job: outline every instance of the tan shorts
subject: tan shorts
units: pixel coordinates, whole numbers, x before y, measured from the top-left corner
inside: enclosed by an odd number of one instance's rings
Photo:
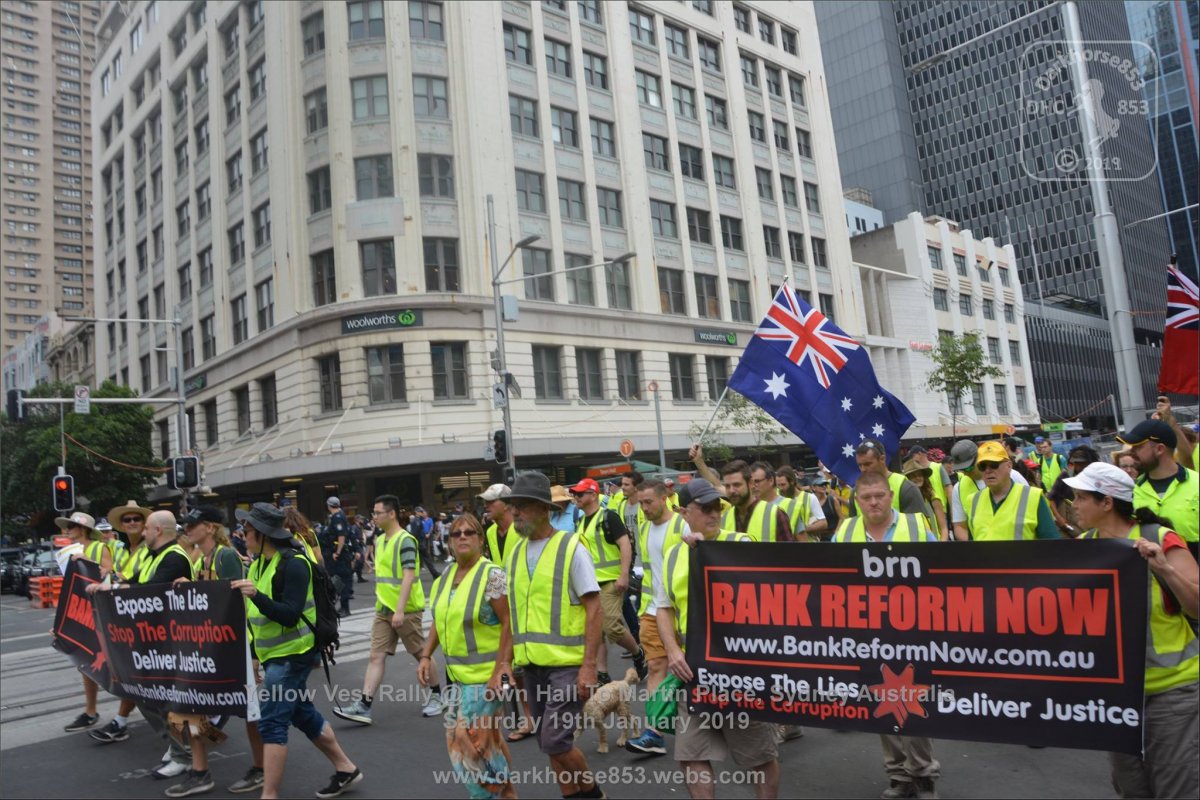
[[[658,631],[656,614],[647,614],[640,617],[639,630],[640,643],[648,660],[652,660],[666,657],[666,650]]]
[[[623,610],[624,592],[618,589],[616,581],[612,581],[600,585],[600,601],[603,619],[602,624],[605,636],[608,641],[615,643],[620,642],[628,632],[623,616]]]
[[[425,641],[422,629],[422,613],[414,611],[406,614],[404,622],[398,630],[391,625],[391,615],[376,612],[371,630],[370,653],[384,652],[388,655],[395,655],[398,642],[403,641],[406,651],[413,656],[419,656],[425,646]]]
[[[684,702],[679,703],[675,736],[676,742],[675,757],[678,762],[705,762],[726,761],[731,757],[737,765],[743,768],[753,768],[778,759],[775,723],[751,722],[741,726],[736,712],[711,712],[712,716],[708,718],[715,727],[700,727],[703,719],[700,714],[689,714]]]

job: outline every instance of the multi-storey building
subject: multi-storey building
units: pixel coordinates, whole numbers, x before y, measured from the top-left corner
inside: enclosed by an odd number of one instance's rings
[[[100,11],[98,2],[66,0],[54,3],[13,0],[0,7],[0,147],[0,265],[3,293],[0,341],[5,358],[5,374],[9,375],[10,352],[38,327],[39,320],[51,313],[67,316],[86,314],[92,307],[91,147],[90,93],[95,27]]]
[[[703,424],[776,285],[788,276],[853,334],[862,327],[844,217],[813,9],[810,3],[438,2],[113,3],[105,6],[95,92],[98,306],[105,317],[178,318],[191,441],[203,457],[206,483],[230,503],[298,487],[301,506],[319,510],[326,489],[361,505],[383,489],[439,504],[490,481],[483,452],[502,420],[493,402],[495,333],[486,198],[494,197],[499,259],[511,257],[503,290],[520,298],[519,320],[506,326],[506,357],[523,395],[511,401],[517,465],[553,469],[563,478],[616,458],[619,441],[631,437],[641,453],[655,450],[656,425],[650,385],[658,384],[667,449],[682,457],[692,424]],[[153,395],[170,393],[172,325],[116,323],[97,330],[97,373]],[[172,453],[174,421],[168,408],[159,413],[158,447]]]
[[[1095,221],[1094,185],[1078,178],[1089,152],[1083,140],[1072,80],[1057,80],[1039,100],[1060,112],[1034,116],[1022,100],[1031,96],[1035,81],[1073,37],[1064,26],[1067,3],[1037,0],[1002,3],[870,2],[816,4],[844,184],[868,188],[890,224],[914,211],[956,220],[979,235],[1011,242],[1021,265],[1020,281],[1032,298],[1026,320],[1041,415],[1051,420],[1081,416],[1089,427],[1113,424],[1109,404],[1096,402],[1117,390],[1112,334],[1097,339],[1095,330],[1109,330]],[[1102,113],[1119,128],[1109,130],[1100,146],[1108,178],[1107,189],[1117,221],[1145,399],[1154,397],[1165,305],[1166,230],[1161,217],[1162,203],[1153,173],[1154,148],[1145,119],[1129,113],[1119,117],[1120,104],[1140,100],[1134,81],[1098,61],[1085,66]],[[1123,3],[1077,3],[1083,39],[1118,60],[1134,58]],[[1069,358],[1085,379],[1040,360],[1042,352],[1058,353],[1054,363]],[[1039,316],[1043,308],[1056,310],[1048,317]]]

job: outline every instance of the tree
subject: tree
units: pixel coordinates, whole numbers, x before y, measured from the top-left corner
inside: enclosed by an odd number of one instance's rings
[[[989,363],[980,343],[980,332],[972,332],[959,337],[951,335],[941,335],[937,345],[930,354],[936,368],[928,375],[927,386],[932,391],[940,393],[944,392],[949,400],[952,418],[952,437],[957,438],[956,421],[962,397],[970,387],[981,382],[984,377],[1001,377],[1004,373],[997,367]]]
[[[735,391],[728,390],[712,424],[704,438],[699,438],[704,429],[701,423],[693,423],[688,435],[703,446],[706,459],[710,464],[721,464],[733,459],[733,448],[722,440],[725,434],[737,432],[750,432],[754,438],[754,444],[749,448],[753,455],[764,455],[776,448],[779,437],[787,433],[770,415]]]
[[[164,471],[161,461],[155,458],[151,448],[152,408],[144,404],[96,404],[88,415],[75,414],[70,405],[63,408],[63,430],[71,439],[62,438],[66,445],[66,471],[75,477],[76,499],[85,498],[88,506],[79,508],[97,517],[129,499],[144,501],[146,488]],[[4,530],[9,535],[22,535],[28,526],[44,537],[54,532],[50,482],[62,460],[58,407],[29,405],[25,423],[5,419],[0,427],[0,452],[5,453],[0,471],[0,489]],[[65,384],[41,384],[30,391],[26,397],[72,397],[72,386]],[[93,398],[135,398],[136,392],[108,380],[93,393]]]

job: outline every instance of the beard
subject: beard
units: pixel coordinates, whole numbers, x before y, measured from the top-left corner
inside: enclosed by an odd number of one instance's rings
[[[529,538],[536,529],[536,525],[523,519],[519,521],[514,520],[512,524],[517,533],[524,538]]]

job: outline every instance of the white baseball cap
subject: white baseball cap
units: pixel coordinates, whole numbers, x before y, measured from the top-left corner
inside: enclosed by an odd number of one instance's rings
[[[1098,493],[1115,498],[1131,502],[1133,498],[1134,481],[1126,472],[1115,465],[1105,462],[1094,462],[1086,467],[1074,477],[1063,477],[1064,482],[1074,489]]]
[[[477,496],[485,502],[491,502],[499,499],[508,498],[512,493],[511,487],[506,484],[498,483],[490,486],[482,493]]]

